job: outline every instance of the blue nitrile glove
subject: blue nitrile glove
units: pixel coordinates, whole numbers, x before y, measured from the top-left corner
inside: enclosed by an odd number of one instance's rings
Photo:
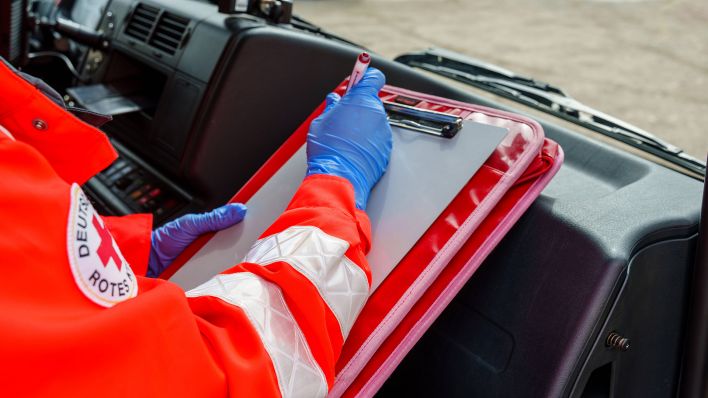
[[[147,277],[157,277],[169,266],[179,254],[197,238],[204,233],[218,231],[229,227],[242,221],[246,213],[246,206],[239,203],[232,203],[220,207],[206,213],[185,215],[164,225],[153,232],[151,238],[151,247],[147,273]]]
[[[385,83],[385,76],[377,69],[369,68],[359,83],[354,86],[341,98],[335,93],[329,94],[326,99],[326,107],[323,113],[311,123],[307,141],[308,175],[325,174],[343,177],[350,181],[354,187],[357,208],[364,210],[371,190],[384,173],[388,164],[392,147],[392,134],[382,102],[378,97],[378,93]]]

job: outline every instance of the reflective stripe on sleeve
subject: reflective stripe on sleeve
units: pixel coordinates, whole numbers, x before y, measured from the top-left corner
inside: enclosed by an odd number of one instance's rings
[[[217,275],[208,281],[186,293],[187,297],[213,296],[242,309],[259,335],[272,361],[278,381],[280,391],[283,397],[324,397],[327,393],[327,383],[323,373],[314,359],[298,326],[286,303],[279,287],[251,273],[243,272],[239,273]]]
[[[295,226],[273,235],[260,239],[247,254],[244,261],[261,265],[266,265],[278,262],[286,262],[303,275],[316,287],[322,298],[338,320],[342,334],[345,339],[368,297],[369,287],[366,275],[361,268],[344,255],[350,246],[347,241],[329,235],[318,228],[310,226]]]

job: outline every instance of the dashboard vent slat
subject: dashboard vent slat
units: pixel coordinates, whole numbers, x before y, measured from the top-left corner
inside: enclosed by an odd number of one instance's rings
[[[156,32],[154,37],[153,38],[153,42],[157,41],[158,43],[165,42],[175,47],[179,46],[180,40],[176,38],[166,35],[162,33]]]
[[[140,3],[135,9],[132,16],[125,29],[125,34],[141,41],[146,42],[151,31],[157,20],[160,10],[157,8]]]
[[[149,41],[150,45],[163,51],[168,54],[173,55],[180,47],[185,37],[190,20],[165,11],[161,16]]]
[[[132,24],[135,25],[140,25],[148,27],[151,27],[155,20],[151,20],[147,17],[142,15],[137,14],[133,16],[133,19]]]

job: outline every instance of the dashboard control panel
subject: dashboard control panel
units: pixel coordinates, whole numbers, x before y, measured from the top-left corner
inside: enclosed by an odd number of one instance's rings
[[[104,214],[152,213],[154,217],[154,225],[158,226],[187,210],[193,199],[190,195],[183,191],[149,166],[136,158],[118,145],[120,157],[109,166],[88,182],[85,187],[89,196],[94,200],[94,205]]]
[[[135,212],[152,212],[156,218],[167,216],[185,204],[176,194],[172,192],[146,171],[125,158],[120,158],[103,172],[98,175],[98,179],[102,182],[117,196]]]

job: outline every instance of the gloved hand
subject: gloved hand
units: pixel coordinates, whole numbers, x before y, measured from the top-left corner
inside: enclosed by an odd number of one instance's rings
[[[246,206],[239,203],[235,203],[222,206],[206,213],[185,215],[164,225],[153,232],[151,238],[151,247],[147,273],[147,277],[157,277],[168,267],[181,252],[197,238],[204,233],[218,231],[234,225],[243,220],[246,213]]]
[[[314,174],[327,174],[343,177],[350,181],[354,187],[357,208],[364,210],[371,190],[385,172],[389,160],[392,147],[392,136],[386,113],[378,93],[385,83],[385,76],[377,69],[369,68],[358,84],[341,98],[335,93],[329,94],[326,99],[326,107],[323,113],[311,123],[307,140],[308,176]]]

